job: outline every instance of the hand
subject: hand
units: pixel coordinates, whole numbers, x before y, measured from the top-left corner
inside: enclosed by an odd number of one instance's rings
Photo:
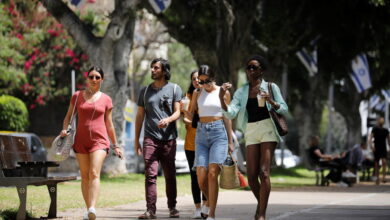
[[[122,148],[116,147],[115,146],[114,151],[115,155],[122,160],[123,160],[123,153],[121,149]]]
[[[228,149],[229,153],[233,153],[234,149],[235,148],[233,143],[229,143],[228,145]]]
[[[63,130],[60,132],[60,136],[63,137],[67,136],[68,135],[67,130]]]
[[[232,86],[232,84],[228,82],[227,83],[223,83],[221,87],[220,85],[220,91],[219,96],[221,100],[223,100],[227,90],[231,88]]]
[[[139,141],[135,141],[134,146],[135,153],[139,156],[141,156],[143,154],[142,149],[140,146],[140,145]]]
[[[170,122],[171,121],[167,118],[163,118],[165,119],[160,120],[158,124],[159,129],[160,128],[164,128],[168,126]]]
[[[270,97],[269,93],[268,93],[264,91],[259,91],[259,95],[267,101],[271,103],[274,101],[270,99]]]

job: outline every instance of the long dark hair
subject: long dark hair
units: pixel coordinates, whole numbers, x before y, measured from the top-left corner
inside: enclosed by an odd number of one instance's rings
[[[193,75],[199,71],[197,70],[193,70],[190,75],[190,85],[187,91],[187,93],[192,95],[194,90],[195,90],[195,87],[193,86],[192,79]]]

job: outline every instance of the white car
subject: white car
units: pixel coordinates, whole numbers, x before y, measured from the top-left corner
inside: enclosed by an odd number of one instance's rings
[[[284,153],[283,164],[285,168],[289,168],[297,166],[300,162],[300,157],[297,156],[292,154],[292,152],[288,149],[284,149]],[[276,149],[275,152],[275,158],[276,164],[277,166],[281,166],[281,149]]]
[[[176,173],[189,173],[190,171],[190,170],[187,159],[185,154],[184,145],[184,140],[177,140],[176,157],[175,163],[176,169]]]

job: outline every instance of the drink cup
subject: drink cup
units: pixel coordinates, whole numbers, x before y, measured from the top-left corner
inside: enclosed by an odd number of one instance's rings
[[[265,105],[265,100],[259,93],[257,96],[258,106],[260,107],[264,107]]]
[[[189,107],[190,100],[188,98],[184,98],[182,101],[183,105],[183,110],[188,111]]]

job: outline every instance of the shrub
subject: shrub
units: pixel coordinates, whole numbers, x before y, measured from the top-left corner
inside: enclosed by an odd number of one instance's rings
[[[1,97],[0,95],[0,130],[21,131],[25,131],[29,124],[28,117],[28,111],[26,105],[19,99],[15,97],[6,95],[2,95]]]

